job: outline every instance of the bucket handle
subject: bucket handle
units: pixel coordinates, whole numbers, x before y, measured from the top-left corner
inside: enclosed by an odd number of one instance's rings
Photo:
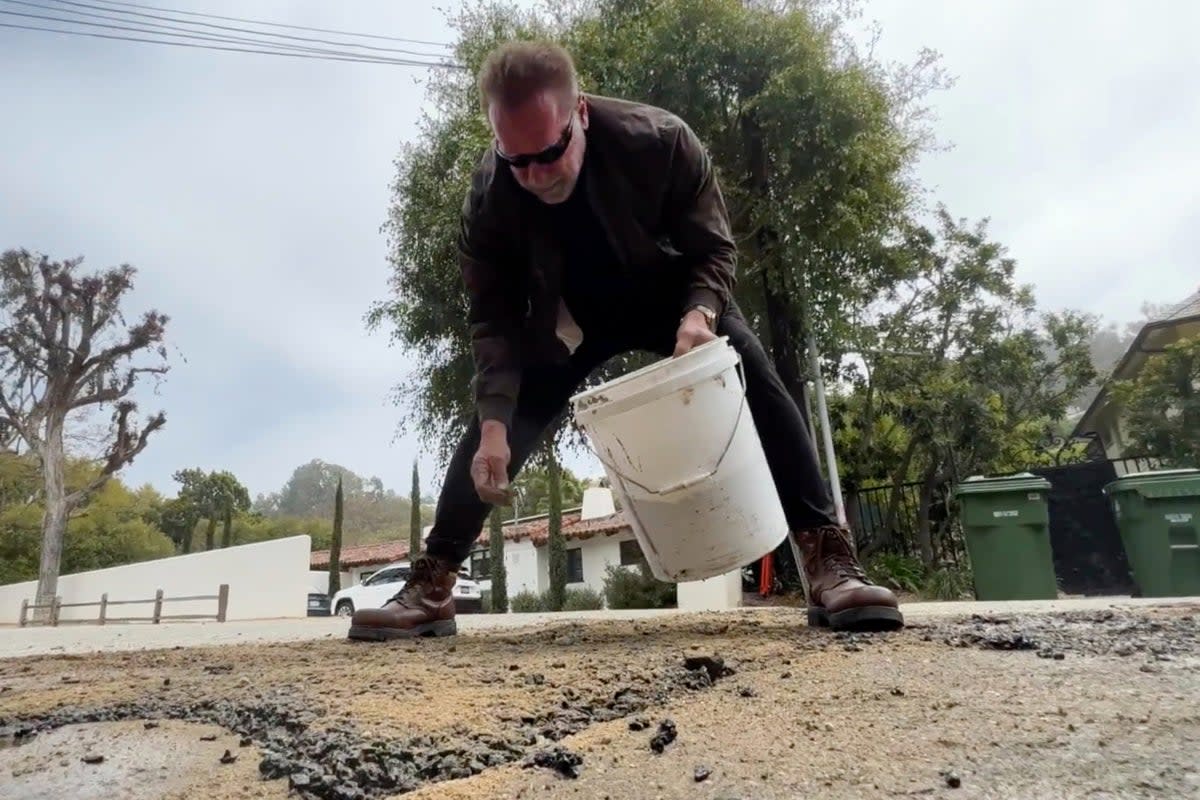
[[[615,465],[605,460],[597,451],[596,455],[603,465],[625,481],[637,487],[648,494],[659,495],[666,495],[689,487],[709,478],[718,471],[732,444],[737,432],[742,414],[746,404],[746,390],[743,364],[739,356],[736,368],[742,389],[738,410],[731,432],[713,468],[704,474],[691,477],[677,483],[661,489],[652,489],[648,487],[617,469]]]

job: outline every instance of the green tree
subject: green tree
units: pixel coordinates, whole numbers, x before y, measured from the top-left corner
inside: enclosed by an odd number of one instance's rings
[[[280,491],[256,497],[253,506],[254,510],[267,519],[285,519],[324,520],[325,538],[328,534],[328,512],[339,478],[343,481],[345,511],[343,544],[347,546],[394,540],[403,536],[402,532],[411,528],[412,510],[409,498],[384,487],[379,477],[364,478],[343,466],[315,459],[296,468]],[[421,505],[419,509],[423,525],[433,511]]]
[[[233,531],[232,520],[234,512],[244,512],[250,510],[250,501],[248,491],[232,473],[225,471],[205,472],[197,467],[177,471],[172,477],[181,484],[179,499],[193,507],[197,512],[199,517],[207,520],[205,535],[205,550],[212,550],[215,546],[215,534],[218,521],[224,521],[222,548],[233,545]],[[183,552],[191,552],[189,544]]]
[[[1111,399],[1123,407],[1124,417],[1132,447],[1139,452],[1156,456],[1171,466],[1186,467],[1200,467],[1200,335],[1176,342],[1149,358],[1138,376],[1134,379],[1114,382],[1110,389]]]
[[[421,515],[420,484],[417,460],[414,458],[412,473],[412,482],[410,496],[410,533],[409,550],[410,558],[415,558],[422,548],[422,532],[423,528]]]
[[[922,54],[915,65],[890,72],[853,47],[839,16],[818,3],[745,3],[738,0],[593,0],[527,12],[488,2],[471,5],[453,21],[460,34],[454,51],[468,71],[441,71],[430,77],[431,112],[421,121],[419,138],[401,150],[387,227],[392,262],[391,297],[372,306],[367,318],[371,328],[385,327],[416,356],[419,380],[401,383],[396,398],[412,407],[411,424],[446,457],[474,411],[470,404],[471,354],[464,319],[467,304],[455,254],[460,210],[473,168],[491,140],[474,91],[473,74],[490,48],[501,40],[544,36],[564,42],[576,55],[584,90],[659,104],[680,114],[709,146],[729,206],[736,240],[741,243],[738,298],[771,351],[776,365],[793,395],[802,393],[801,351],[806,329],[800,300],[807,300],[809,321],[835,359],[844,321],[855,318],[856,308],[893,280],[897,266],[889,256],[888,237],[913,196],[906,171],[928,140],[919,103],[928,90],[944,84],[932,57]],[[593,378],[601,381],[629,367],[630,359],[617,359]]]
[[[6,508],[11,506],[32,503],[38,499],[41,489],[41,478],[36,457],[32,453],[19,454],[10,450],[0,450],[0,508]]]
[[[130,397],[142,376],[163,376],[167,371],[164,338],[168,317],[148,310],[136,324],[127,326],[120,306],[132,288],[135,270],[127,264],[89,275],[80,273],[81,259],[57,261],[22,250],[9,250],[0,255],[0,306],[5,320],[0,332],[0,439],[12,440],[15,433],[37,457],[43,482],[42,540],[38,578],[37,603],[46,604],[55,596],[63,551],[63,541],[71,514],[85,505],[92,495],[145,448],[151,435],[165,423],[165,415],[159,411],[139,428],[135,421],[136,405]],[[75,419],[104,409],[111,411],[111,425],[104,437],[97,468],[87,483],[68,490],[66,478],[68,418]],[[158,356],[140,363],[148,354]]]
[[[343,505],[344,497],[342,483],[340,477],[335,494],[333,527],[330,548],[328,591],[330,598],[340,590],[340,553],[342,544],[343,526]]]
[[[200,511],[195,504],[184,498],[176,497],[164,503],[160,516],[159,523],[160,528],[172,541],[179,552],[184,553],[190,553],[191,547],[191,540],[196,526],[200,518]]]
[[[320,517],[324,515],[332,502],[339,481],[343,481],[346,499],[360,497],[364,492],[364,482],[362,478],[344,467],[317,459],[313,459],[295,469],[278,495],[265,503],[275,506],[265,510],[285,516],[304,517]]]
[[[504,539],[501,515],[501,507],[494,507],[489,516],[490,529],[489,534],[489,576],[491,584],[490,592],[492,613],[506,613],[508,609],[506,570],[504,559]]]
[[[1001,245],[988,238],[984,222],[971,226],[940,208],[937,215],[938,229],[912,228],[905,245],[907,279],[891,293],[856,335],[866,369],[853,375],[860,396],[853,419],[857,430],[846,464],[880,464],[873,451],[882,435],[893,490],[884,527],[885,535],[895,528],[902,484],[913,478],[921,483],[918,539],[926,565],[933,563],[928,511],[936,489],[952,477],[1028,466],[1048,424],[1063,419],[1073,397],[1095,377],[1088,345],[1095,330],[1092,320],[1072,312],[1038,314],[1031,289],[1014,281],[1015,263]],[[865,550],[864,557],[888,542],[884,538]]]
[[[525,517],[546,514],[550,511],[550,493],[551,479],[549,462],[543,455],[539,455],[526,463],[517,479],[511,484],[515,502],[510,506],[503,507],[502,512],[506,521],[513,519],[518,516]],[[557,469],[560,497],[560,508],[575,508],[581,505],[586,486],[584,481],[559,463]]]
[[[87,504],[70,517],[64,537],[61,566],[64,573],[106,568],[173,555],[175,548],[169,537],[144,519],[145,508],[138,493],[132,492],[115,476],[95,492]],[[0,584],[37,579],[44,508],[40,494],[31,501],[7,504],[0,508]],[[97,466],[78,459],[69,466],[68,474],[74,474],[73,481],[88,481],[94,478]],[[34,475],[34,485],[40,482],[40,476]]]
[[[549,477],[548,556],[549,587],[546,597],[547,611],[561,611],[564,603],[567,579],[567,570],[565,542],[562,530],[562,497],[559,465],[557,456],[551,444],[546,457],[546,461]]]

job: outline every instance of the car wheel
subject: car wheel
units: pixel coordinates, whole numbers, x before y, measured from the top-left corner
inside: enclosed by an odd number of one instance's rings
[[[337,604],[336,611],[336,615],[340,617],[351,617],[354,612],[354,607],[352,601],[348,600],[342,600]]]

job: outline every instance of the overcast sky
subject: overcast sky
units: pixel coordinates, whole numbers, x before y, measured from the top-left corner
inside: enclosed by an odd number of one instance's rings
[[[420,459],[427,494],[441,482],[432,459],[416,439],[393,437],[404,410],[389,404],[390,387],[410,374],[405,354],[364,329],[363,314],[387,289],[386,241],[381,234],[398,147],[413,136],[423,98],[422,69],[280,58],[78,38],[0,28],[0,248],[25,247],[59,258],[83,255],[92,269],[127,262],[141,270],[129,312],[155,307],[170,316],[171,373],[158,394],[138,397],[146,410],[166,409],[169,422],[124,477],[174,494],[173,471],[187,466],[232,470],[254,494],[278,490],[296,466],[315,457],[337,463],[404,493],[414,455]],[[1006,244],[1045,308],[1074,307],[1121,321],[1137,318],[1141,302],[1176,303],[1200,285],[1200,161],[1199,4],[1180,2],[963,2],[876,0],[865,9],[884,26],[880,55],[909,61],[921,45],[937,49],[957,84],[935,98],[938,135],[954,149],[925,159],[919,174],[956,216],[991,217],[993,235]],[[161,0],[161,5],[196,11],[445,42],[451,39],[441,14],[412,1],[357,0],[353,3]],[[599,474],[597,462],[578,455],[569,461],[579,472]],[[0,0],[0,10],[43,13]],[[55,24],[9,18],[19,24]]]

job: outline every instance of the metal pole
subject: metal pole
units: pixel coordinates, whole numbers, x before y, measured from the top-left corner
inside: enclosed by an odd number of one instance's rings
[[[811,439],[815,442],[816,434],[814,419],[815,419],[814,411],[812,405],[812,393],[809,388],[807,380],[805,380],[802,393],[804,402],[805,422]]]
[[[830,421],[828,414],[825,389],[820,368],[820,359],[815,336],[810,327],[808,338],[808,346],[821,430],[825,453],[825,461],[834,501],[838,523],[844,527],[847,523],[847,519],[843,501]]]

